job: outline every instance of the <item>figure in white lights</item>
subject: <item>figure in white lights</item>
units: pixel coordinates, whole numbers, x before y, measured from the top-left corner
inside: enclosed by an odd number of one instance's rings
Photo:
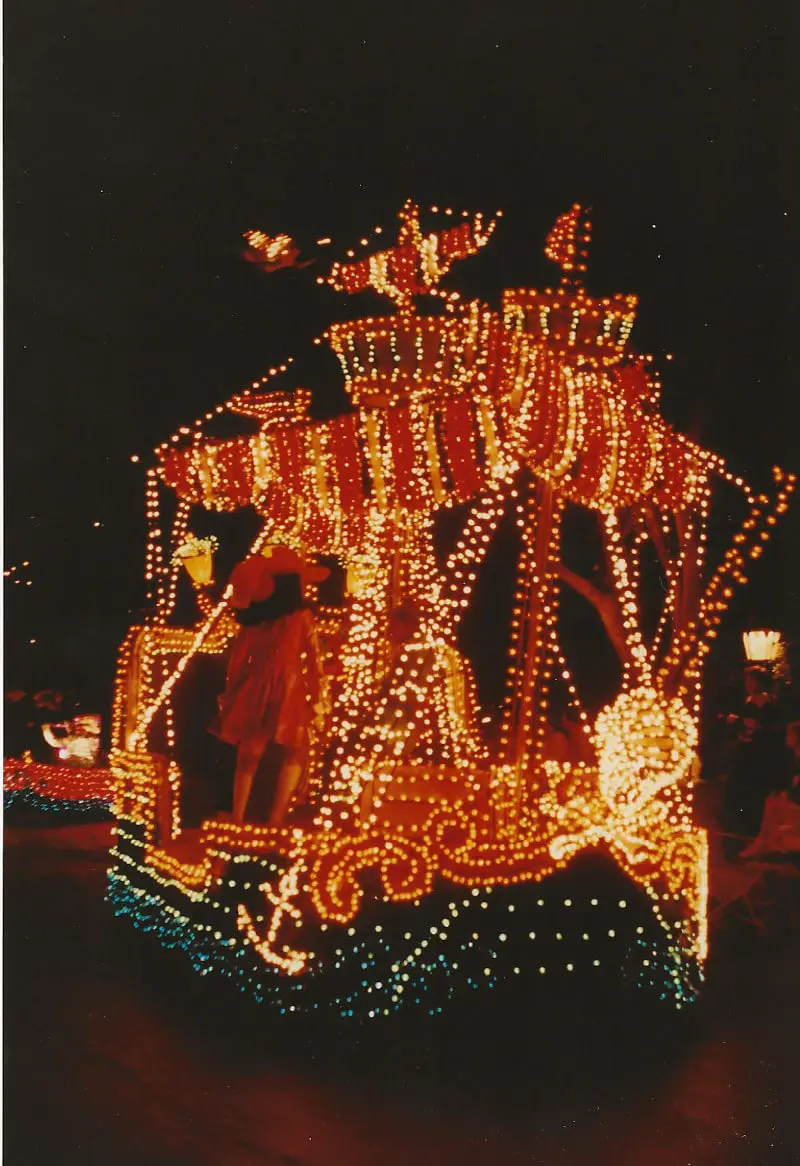
[[[669,698],[651,686],[644,685],[622,692],[596,719],[593,740],[598,759],[595,791],[582,775],[579,791],[570,791],[570,772],[550,763],[549,768],[555,782],[540,804],[560,826],[549,848],[554,857],[561,859],[601,840],[617,846],[635,863],[650,853],[655,840],[669,828],[671,809],[665,793],[682,785],[691,774],[698,740],[697,723],[679,698]]]

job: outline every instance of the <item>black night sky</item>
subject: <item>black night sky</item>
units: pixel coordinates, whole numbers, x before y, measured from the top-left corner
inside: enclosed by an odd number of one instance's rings
[[[612,2],[318,3],[13,0],[6,5],[5,241],[6,567],[29,560],[32,586],[6,584],[6,685],[62,685],[101,707],[107,702],[116,646],[142,597],[144,470],[155,445],[293,353],[300,359],[324,324],[355,309],[314,283],[315,270],[264,275],[240,259],[239,234],[250,227],[292,234],[312,253],[315,238],[330,234],[334,259],[376,223],[389,228],[403,199],[506,213],[489,249],[454,272],[450,283],[497,302],[502,286],[551,283],[554,273],[541,253],[554,217],[577,200],[594,206],[595,239],[588,281],[592,292],[636,292],[642,297],[634,347],[655,353],[665,374],[664,409],[668,419],[729,458],[733,468],[758,484],[774,462],[798,471],[796,392],[798,113],[789,85],[800,64],[790,0],[618,0]],[[768,621],[798,639],[796,511],[765,556],[729,622],[733,635],[746,619]],[[309,371],[319,407],[336,398],[337,369],[322,362]]]

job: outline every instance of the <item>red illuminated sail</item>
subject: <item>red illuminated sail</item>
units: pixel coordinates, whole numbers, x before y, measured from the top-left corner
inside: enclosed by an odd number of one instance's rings
[[[574,204],[571,209],[558,217],[546,239],[544,252],[546,257],[560,266],[566,279],[574,279],[575,273],[585,273],[587,252],[591,234],[591,224],[588,220],[588,212],[579,204]]]

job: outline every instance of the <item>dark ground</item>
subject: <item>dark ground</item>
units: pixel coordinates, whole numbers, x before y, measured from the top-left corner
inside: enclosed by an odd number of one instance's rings
[[[402,1020],[381,1032],[351,1027],[328,1035],[270,1030],[266,1014],[189,972],[179,960],[110,915],[103,902],[107,825],[58,827],[9,824],[6,830],[5,979],[5,1163],[10,1166],[329,1166],[507,1166],[518,1163],[635,1166],[753,1166],[800,1162],[800,1118],[796,1111],[800,1017],[797,1001],[798,940],[717,944],[703,1008],[679,1025],[674,1014],[653,1025],[623,1023],[623,1014],[583,1017],[563,1028],[555,1021],[526,1033],[525,1018],[513,1018],[476,1042],[469,1030],[418,1030]]]

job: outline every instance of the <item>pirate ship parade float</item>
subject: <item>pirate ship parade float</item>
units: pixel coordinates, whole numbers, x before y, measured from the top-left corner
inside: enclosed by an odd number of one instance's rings
[[[390,314],[333,325],[324,337],[340,361],[351,408],[330,420],[312,420],[307,390],[265,391],[261,381],[206,418],[248,418],[251,433],[222,439],[199,421],[162,446],[146,480],[153,615],[130,632],[121,650],[115,696],[112,753],[118,825],[108,889],[113,911],[186,952],[198,971],[224,973],[282,1012],[329,1011],[342,1016],[379,1016],[410,1007],[433,1013],[458,997],[499,985],[532,996],[554,977],[619,976],[680,1006],[696,997],[707,953],[708,839],[693,822],[691,783],[698,744],[703,666],[723,612],[788,501],[795,479],[774,469],[769,492],[757,495],[716,456],[670,428],[659,414],[659,386],[651,361],[627,348],[637,301],[633,296],[590,297],[582,284],[591,224],[578,206],[556,220],[544,253],[562,269],[558,288],[506,290],[499,311],[440,287],[454,262],[474,255],[489,242],[496,221],[466,215],[423,235],[418,207],[408,203],[393,247],[333,266],[323,281],[349,295],[370,291],[390,300]],[[209,660],[221,669],[238,629],[229,602],[232,587],[212,584],[214,550],[222,556],[226,534],[199,539],[188,532],[246,513],[257,520],[250,555],[286,544],[306,560],[338,564],[348,581],[337,603],[316,602],[316,623],[327,683],[305,779],[305,818],[295,811],[279,826],[233,819],[227,806],[189,812],[193,775],[181,749],[191,677]],[[493,594],[493,547],[501,529],[517,550],[515,594],[508,618],[506,696],[497,732],[489,735],[460,633],[477,594]],[[581,643],[571,660],[565,607],[581,601],[618,656],[619,690],[593,713],[580,703]],[[567,526],[574,518],[591,531],[607,570],[605,581],[566,563]],[[713,501],[721,496],[727,514],[738,497],[742,520],[715,560],[708,534]],[[269,270],[279,265],[283,245],[254,234]],[[391,631],[397,611],[414,613],[399,643]],[[195,605],[191,620],[179,618],[181,588]],[[442,544],[442,515],[456,533]],[[648,609],[655,589],[662,610]]]

